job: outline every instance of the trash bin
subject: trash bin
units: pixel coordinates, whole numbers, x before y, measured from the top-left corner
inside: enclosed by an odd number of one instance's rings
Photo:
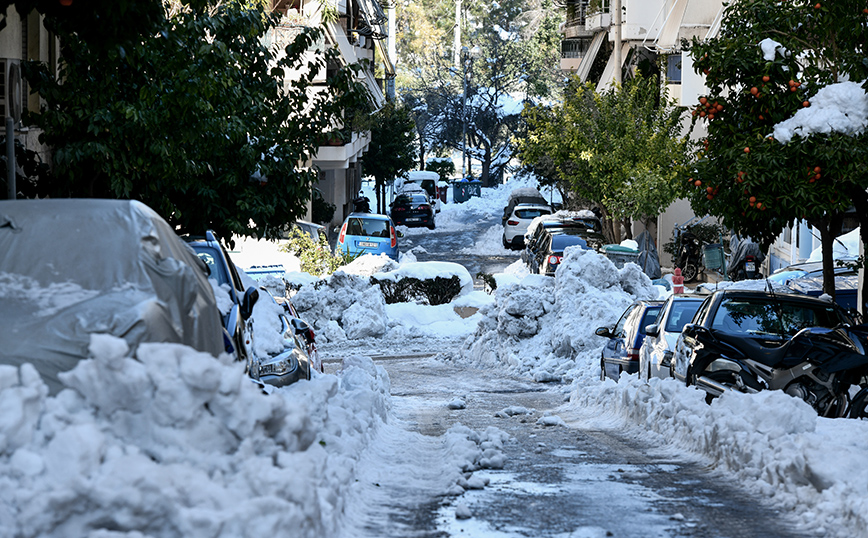
[[[604,245],[601,249],[601,253],[603,254],[613,262],[618,269],[623,268],[625,264],[631,262],[638,263],[639,251],[615,244],[611,244],[609,245]]]
[[[445,203],[448,201],[447,198],[448,186],[439,186],[438,189],[438,195],[441,202]]]
[[[466,179],[464,179],[457,181],[453,182],[453,202],[457,203],[461,203],[465,202],[470,199],[471,195],[470,184]]]
[[[481,189],[482,185],[481,181],[477,180],[473,180],[468,182],[469,196],[481,197]]]

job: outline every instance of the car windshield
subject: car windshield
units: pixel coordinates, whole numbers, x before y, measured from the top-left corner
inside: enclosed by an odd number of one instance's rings
[[[672,303],[666,324],[664,330],[670,333],[680,333],[685,325],[692,319],[702,302],[698,300],[677,300]]]
[[[596,232],[602,232],[602,227],[600,221],[593,219],[574,218],[572,222],[589,229],[590,229]]]
[[[728,333],[790,337],[805,327],[834,327],[843,321],[839,315],[834,305],[814,304],[781,301],[774,302],[761,298],[733,298],[724,300],[718,309],[711,327]]]
[[[550,211],[540,208],[530,208],[526,209],[516,209],[515,214],[517,218],[522,219],[532,219],[544,215],[550,214]]]
[[[354,236],[390,237],[389,228],[389,222],[385,220],[365,218],[352,217],[348,219],[347,231],[347,235]]]

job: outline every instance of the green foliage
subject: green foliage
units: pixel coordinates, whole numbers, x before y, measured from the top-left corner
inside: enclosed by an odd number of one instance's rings
[[[447,304],[457,297],[461,290],[460,277],[454,275],[450,278],[438,277],[422,280],[412,277],[400,278],[396,280],[379,280],[371,278],[372,285],[379,285],[387,304],[392,304],[406,302],[418,302],[422,304],[435,305]]]
[[[574,78],[562,104],[551,107],[539,106],[526,106],[523,116],[528,125],[528,136],[517,141],[521,163],[543,171],[552,183],[562,182],[571,195],[599,204],[607,217],[638,219],[655,216],[675,200],[678,192],[677,173],[686,160],[686,142],[680,135],[680,112],[664,94],[661,98],[656,79],[636,77],[621,87],[599,93],[595,92],[592,84],[581,84]]]
[[[324,237],[320,236],[319,240],[314,240],[310,235],[295,227],[290,227],[288,242],[281,246],[280,250],[290,253],[299,258],[302,271],[315,276],[330,275],[340,267],[352,261],[358,256],[346,253],[333,253]]]
[[[433,159],[429,159],[425,165],[425,170],[438,173],[441,181],[449,182],[455,173],[455,166],[453,160]]]
[[[701,243],[705,245],[719,243],[723,237],[723,245],[726,250],[729,246],[728,231],[723,225],[711,223],[698,223],[690,226],[690,232],[694,234]],[[677,239],[674,228],[669,242],[663,244],[662,249],[665,252],[673,256],[678,252],[680,236]]]
[[[868,136],[864,133],[854,137],[836,133],[798,137],[785,145],[771,137],[774,125],[788,119],[808,105],[821,87],[844,80],[865,81],[868,77],[864,43],[868,42],[864,1],[846,0],[831,2],[744,0],[731,3],[726,9],[719,37],[705,42],[694,40],[690,47],[696,71],[706,73],[709,94],[701,98],[694,111],[694,122],[706,122],[709,135],[698,141],[694,168],[682,176],[682,193],[689,198],[696,214],[715,214],[727,226],[768,246],[782,229],[796,219],[805,218],[812,224],[824,228],[832,216],[855,204],[864,230],[868,232]],[[769,37],[787,49],[766,60],[758,44]]]
[[[323,224],[330,223],[336,211],[336,206],[326,201],[321,193],[318,189],[314,189],[312,199],[312,220],[317,223]]]
[[[27,149],[19,140],[15,138],[15,156],[16,172],[15,177],[16,197],[27,198],[35,198],[36,186],[50,176],[50,166],[42,161],[40,157],[35,151]],[[6,197],[8,190],[6,156],[5,152],[6,136],[1,136],[0,141],[0,148],[3,148],[3,153],[0,159],[0,196]]]
[[[367,152],[364,157],[364,167],[366,173],[375,177],[378,185],[395,178],[414,168],[416,155],[415,146],[415,126],[409,110],[400,102],[390,101],[380,110],[374,114],[371,124],[371,141]]]
[[[209,12],[192,9],[156,21],[142,37],[133,36],[122,46],[110,46],[101,41],[86,41],[62,24],[58,26],[60,40],[64,45],[64,61],[58,77],[43,64],[29,63],[24,66],[25,77],[46,102],[41,113],[29,120],[45,131],[40,140],[54,148],[54,178],[40,187],[40,195],[124,198],[139,199],[154,208],[182,233],[198,233],[209,228],[226,238],[234,234],[273,237],[281,225],[303,216],[318,171],[298,167],[317,151],[320,134],[341,125],[344,111],[366,106],[367,92],[350,67],[336,70],[322,91],[314,91],[314,78],[338,57],[334,49],[316,52],[323,35],[321,28],[302,29],[280,59],[267,43],[278,21],[277,17],[242,2],[229,2]],[[311,69],[284,86],[284,75],[301,65]]]

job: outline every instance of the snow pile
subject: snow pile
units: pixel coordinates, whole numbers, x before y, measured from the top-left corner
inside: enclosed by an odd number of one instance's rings
[[[868,421],[820,418],[809,405],[780,391],[768,391],[750,395],[729,391],[709,405],[704,402],[705,393],[671,380],[652,379],[647,385],[633,376],[622,376],[620,382],[577,382],[568,409],[574,415],[569,423],[619,430],[632,427],[649,435],[657,434],[659,443],[672,443],[676,450],[707,455],[715,467],[720,466],[736,475],[740,481],[763,497],[769,498],[801,524],[814,528],[819,536],[864,536],[868,523],[868,498],[865,494],[868,472],[863,464],[865,456],[864,440],[868,434]]]
[[[613,326],[622,312],[635,299],[655,299],[658,292],[636,264],[628,264],[620,270],[607,258],[595,252],[569,247],[554,279],[538,275],[528,275],[517,284],[498,285],[495,302],[481,311],[483,317],[474,335],[465,341],[461,358],[487,366],[507,367],[511,372],[531,375],[535,380],[543,382],[570,379],[599,366],[599,349],[604,340],[593,333],[599,326]]]
[[[385,301],[379,287],[370,285],[369,279],[339,271],[311,286],[304,286],[292,297],[292,301],[302,318],[314,327],[317,336],[325,342],[368,337],[378,337],[385,334],[387,326]]]
[[[366,444],[390,408],[387,375],[368,359],[347,359],[342,377],[324,376],[266,395],[244,375],[242,364],[222,362],[207,354],[174,344],[142,344],[137,351],[137,360],[126,358],[126,342],[107,335],[92,335],[89,358],[60,377],[68,388],[52,398],[32,366],[0,368],[0,505],[0,536],[87,536],[97,529],[119,533],[138,531],[151,536],[178,535],[192,537],[271,535],[291,527],[298,536],[329,536],[344,502],[341,492],[351,485],[357,451]]]
[[[800,109],[790,118],[774,126],[773,136],[779,143],[787,144],[796,136],[806,137],[815,134],[841,133],[848,136],[860,135],[868,125],[868,95],[859,83],[847,81],[829,85],[819,89],[810,102],[810,107]]]
[[[774,61],[777,52],[779,51],[782,57],[789,57],[789,51],[780,43],[770,38],[767,38],[760,41],[759,45],[763,53],[763,56],[766,61]]]
[[[398,263],[385,254],[380,254],[376,255],[370,254],[364,254],[339,269],[346,274],[369,277],[377,273],[392,271],[398,268]]]
[[[396,281],[407,278],[414,278],[420,280],[434,279],[438,277],[450,280],[453,276],[458,277],[461,287],[461,291],[460,295],[464,295],[473,291],[473,280],[466,268],[460,264],[449,262],[408,262],[400,265],[394,270],[373,275],[374,279],[381,281],[387,280]]]

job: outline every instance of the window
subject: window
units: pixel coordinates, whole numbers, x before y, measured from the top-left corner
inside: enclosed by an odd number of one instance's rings
[[[682,79],[682,58],[680,54],[672,54],[667,57],[666,79],[668,83],[676,84],[680,84]]]
[[[680,333],[685,325],[690,322],[700,305],[700,301],[695,301],[691,300],[687,301],[673,301],[665,328],[665,332],[676,333]]]

